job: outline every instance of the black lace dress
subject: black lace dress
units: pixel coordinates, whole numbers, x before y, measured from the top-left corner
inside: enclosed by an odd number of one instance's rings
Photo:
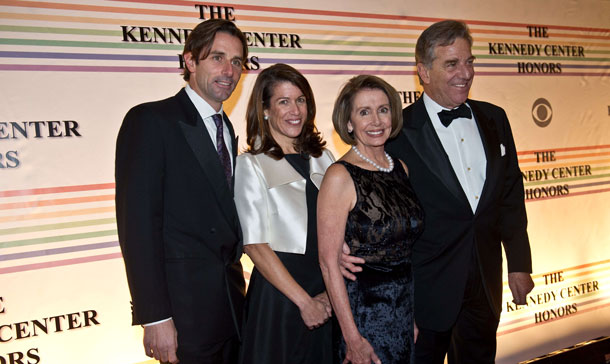
[[[366,170],[343,161],[339,161],[351,175],[356,189],[357,199],[355,206],[349,213],[346,226],[345,238],[353,255],[364,258],[366,262],[361,273],[357,273],[357,281],[345,280],[348,295],[355,322],[360,332],[370,343],[383,364],[404,364],[413,363],[414,342],[413,319],[414,321],[413,280],[411,261],[411,246],[423,230],[424,213],[401,163],[397,161],[394,170],[388,173]],[[345,356],[345,343],[342,338],[337,353],[342,360]]]

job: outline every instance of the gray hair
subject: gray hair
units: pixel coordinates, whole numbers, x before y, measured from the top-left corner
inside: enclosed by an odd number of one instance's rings
[[[468,43],[471,48],[473,43],[468,26],[464,22],[453,20],[445,20],[433,24],[423,31],[417,41],[415,53],[416,64],[423,63],[428,69],[434,60],[435,56],[435,50],[437,46],[447,46],[453,44],[457,38],[464,38]]]

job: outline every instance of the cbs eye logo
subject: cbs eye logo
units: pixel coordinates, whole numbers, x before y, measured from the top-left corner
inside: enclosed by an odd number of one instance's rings
[[[553,111],[551,105],[547,100],[543,98],[538,98],[534,103],[532,107],[532,116],[535,123],[540,127],[545,127],[549,125],[551,121],[553,115]]]

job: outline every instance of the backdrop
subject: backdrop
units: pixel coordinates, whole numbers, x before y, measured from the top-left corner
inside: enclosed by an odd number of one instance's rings
[[[246,101],[259,70],[277,62],[289,63],[304,73],[312,85],[318,107],[317,124],[337,158],[347,150],[332,129],[330,118],[333,103],[341,85],[353,75],[368,73],[382,76],[400,91],[405,107],[421,95],[414,68],[414,44],[420,32],[433,22],[447,18],[463,19],[472,29],[477,74],[470,97],[504,106],[512,125],[524,178],[536,286],[526,306],[514,307],[507,288],[498,335],[498,363],[514,363],[591,338],[610,334],[610,131],[610,2],[603,0],[480,0],[411,2],[400,0],[352,1],[238,0],[228,3],[164,0],[95,1],[91,0],[0,1],[0,363],[139,363],[147,361],[141,346],[141,328],[130,326],[129,295],[116,234],[113,173],[115,138],[124,114],[133,105],[174,95],[182,87],[180,55],[187,31],[204,19],[221,17],[233,20],[247,33],[251,55],[239,86],[225,106],[244,146]]]

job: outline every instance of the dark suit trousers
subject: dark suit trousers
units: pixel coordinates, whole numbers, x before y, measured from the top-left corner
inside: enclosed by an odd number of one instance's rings
[[[478,363],[483,364],[495,362],[496,344],[496,333],[499,321],[494,314],[487,299],[481,278],[479,265],[477,259],[473,256],[470,266],[461,309],[455,324],[447,331],[439,332],[420,327],[415,349],[416,364],[443,364],[446,353],[449,364]]]
[[[202,347],[198,346],[178,345],[177,355],[181,364],[237,364],[238,360],[239,341],[236,335],[227,340],[211,345]]]

